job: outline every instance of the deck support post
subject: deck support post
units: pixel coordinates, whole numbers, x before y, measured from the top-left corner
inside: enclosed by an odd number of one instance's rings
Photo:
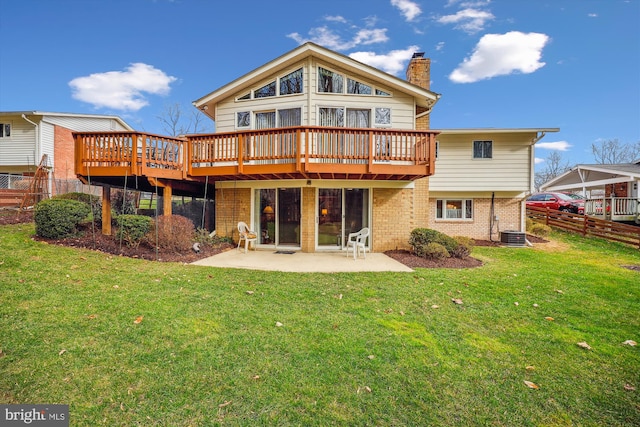
[[[102,189],[102,235],[111,235],[111,194],[109,186],[103,186]]]
[[[169,185],[167,185],[163,187],[163,214],[167,216],[173,215],[172,214],[172,187]]]

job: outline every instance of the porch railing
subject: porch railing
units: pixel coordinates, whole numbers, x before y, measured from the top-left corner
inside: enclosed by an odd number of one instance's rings
[[[594,198],[585,200],[585,215],[594,216],[604,218],[618,219],[624,217],[637,218],[640,213],[640,200],[636,198],[624,198],[614,197],[612,198]]]

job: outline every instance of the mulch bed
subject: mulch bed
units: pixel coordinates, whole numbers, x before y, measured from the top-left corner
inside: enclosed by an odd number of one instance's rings
[[[128,247],[125,242],[120,242],[117,236],[105,236],[97,229],[84,228],[78,236],[54,240],[34,237],[35,240],[63,246],[82,248],[98,251],[114,255],[155,261],[190,263],[220,253],[236,246],[226,243],[215,247],[201,246],[199,254],[191,250],[179,252],[156,249],[151,245],[142,243],[136,248]],[[441,260],[433,260],[419,257],[406,250],[393,250],[385,252],[386,255],[411,268],[446,268],[457,269],[478,267],[484,265],[481,261],[470,256],[463,259],[455,258],[448,258]],[[33,211],[2,211],[0,215],[0,225],[33,222]],[[475,240],[475,246],[501,246],[501,242],[485,240]],[[546,240],[527,234],[527,239],[533,243],[544,243]],[[624,266],[630,268],[640,270],[640,266]]]

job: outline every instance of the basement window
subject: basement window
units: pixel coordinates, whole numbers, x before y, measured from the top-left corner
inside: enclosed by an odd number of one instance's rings
[[[438,199],[436,202],[436,219],[459,220],[468,220],[473,219],[473,199]]]

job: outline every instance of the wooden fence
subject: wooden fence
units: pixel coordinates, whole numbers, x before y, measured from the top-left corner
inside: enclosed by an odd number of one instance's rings
[[[546,208],[534,207],[527,207],[527,216],[535,221],[542,222],[549,226],[554,227],[581,234],[584,236],[591,235],[610,240],[629,244],[640,248],[640,226],[629,225],[601,219],[595,217],[570,213]]]

